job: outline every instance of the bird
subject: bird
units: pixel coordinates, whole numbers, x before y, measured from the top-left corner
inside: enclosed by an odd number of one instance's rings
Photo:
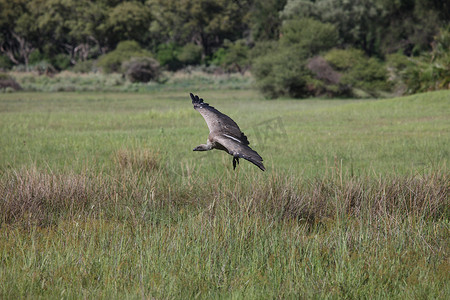
[[[255,151],[249,147],[249,142],[247,136],[242,132],[237,124],[228,116],[222,113],[207,103],[197,95],[190,94],[190,95],[194,109],[202,115],[206,122],[210,132],[206,144],[202,144],[194,148],[193,151],[206,151],[214,149],[222,150],[233,156],[233,170],[235,170],[240,158],[242,158],[249,161],[264,171],[263,158]]]

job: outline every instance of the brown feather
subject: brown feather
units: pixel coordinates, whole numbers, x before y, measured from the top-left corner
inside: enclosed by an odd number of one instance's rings
[[[190,94],[195,111],[196,110],[203,116],[211,133],[224,133],[234,137],[238,139],[243,143],[247,145],[250,143],[244,133],[240,130],[239,126],[228,116],[222,113],[207,103],[203,102],[203,99],[191,93]]]
[[[248,146],[249,142],[247,138],[236,123],[229,117],[203,101],[204,100],[190,93],[194,109],[198,111],[204,118],[210,131],[208,138],[208,145],[201,145],[194,149],[196,151],[201,151],[215,149],[226,151],[233,156],[233,170],[236,166],[236,163],[239,163],[239,158],[243,158],[258,166],[263,172],[265,169],[262,157],[255,151]]]

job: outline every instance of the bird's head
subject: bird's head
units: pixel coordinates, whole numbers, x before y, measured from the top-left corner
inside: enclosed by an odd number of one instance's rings
[[[204,144],[202,144],[198,146],[193,149],[193,151],[206,151],[211,150],[211,148]]]

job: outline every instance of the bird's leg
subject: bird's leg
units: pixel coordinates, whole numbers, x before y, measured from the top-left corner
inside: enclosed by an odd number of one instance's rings
[[[235,170],[236,166],[236,161],[238,165],[239,163],[239,158],[237,157],[233,157],[233,170]]]

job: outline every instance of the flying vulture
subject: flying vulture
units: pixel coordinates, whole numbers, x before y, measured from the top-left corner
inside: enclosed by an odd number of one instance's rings
[[[193,149],[193,151],[206,151],[214,149],[222,150],[233,156],[233,169],[237,168],[235,163],[239,164],[239,158],[243,158],[258,166],[262,171],[266,171],[262,162],[263,160],[261,156],[255,151],[250,148],[248,139],[235,122],[231,118],[224,114],[223,114],[197,96],[190,93],[190,96],[195,110],[196,110],[202,115],[206,122],[210,132],[206,144],[202,144]]]

